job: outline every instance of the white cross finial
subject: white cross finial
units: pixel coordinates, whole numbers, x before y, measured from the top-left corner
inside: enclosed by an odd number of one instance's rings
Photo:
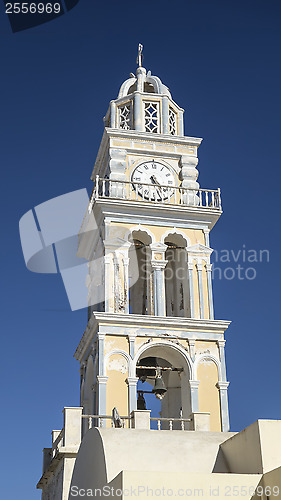
[[[138,52],[137,63],[139,67],[142,67],[142,61],[143,57],[142,53],[143,49],[143,45],[139,43],[138,48]]]

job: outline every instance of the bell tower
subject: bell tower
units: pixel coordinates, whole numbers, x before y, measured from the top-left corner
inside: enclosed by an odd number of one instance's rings
[[[183,109],[173,100],[169,88],[142,66],[142,46],[139,46],[138,69],[121,86],[117,99],[111,101],[104,120],[104,132],[92,175],[94,186],[88,209],[80,231],[78,255],[89,261],[88,288],[88,324],[74,356],[80,362],[81,384],[81,405],[85,415],[111,415],[113,408],[117,408],[120,415],[130,415],[133,410],[149,408],[145,401],[146,393],[142,388],[144,383],[161,402],[161,418],[163,427],[167,419],[185,419],[185,429],[191,428],[190,416],[197,414],[208,416],[210,431],[229,431],[229,423],[224,334],[229,325],[228,321],[214,319],[209,233],[222,213],[220,190],[202,189],[198,183],[197,152],[202,139],[184,135]]]

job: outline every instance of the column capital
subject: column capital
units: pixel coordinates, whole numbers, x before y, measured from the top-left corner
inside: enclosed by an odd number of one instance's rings
[[[126,381],[129,386],[137,386],[137,381],[138,383],[139,379],[138,377],[127,377]]]
[[[106,385],[107,384],[108,376],[102,376],[98,375],[97,378],[99,385],[105,384],[103,385]]]
[[[198,271],[201,272],[203,270],[203,266],[202,262],[197,262],[196,265]]]
[[[190,388],[193,389],[198,389],[200,382],[201,381],[195,380],[189,380]]]
[[[97,334],[98,340],[104,340],[106,336],[106,334],[104,333],[98,332]]]
[[[158,270],[156,269],[162,270],[160,269],[165,269],[166,266],[168,262],[168,260],[160,260],[152,259],[151,262],[152,269]]]
[[[110,254],[106,254],[104,257],[104,263],[106,264],[110,264],[111,260],[111,256]]]
[[[216,385],[219,390],[227,390],[228,386],[229,386],[229,382],[218,381]]]
[[[212,268],[213,264],[207,263],[206,266],[208,272],[211,272],[212,270]]]
[[[188,342],[189,346],[193,346],[194,348],[195,345],[195,341],[196,343],[195,339],[188,339]]]
[[[219,348],[224,348],[226,343],[226,340],[217,340],[217,345],[218,343]]]
[[[193,262],[188,262],[187,266],[189,271],[193,271],[194,266]]]

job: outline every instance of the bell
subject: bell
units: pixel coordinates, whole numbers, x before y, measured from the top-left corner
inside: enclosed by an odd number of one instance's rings
[[[152,393],[154,393],[156,397],[157,398],[161,400],[162,400],[164,396],[167,391],[167,389],[164,383],[161,373],[161,369],[157,367],[157,371],[156,375],[154,388],[152,389]]]
[[[144,398],[143,392],[139,392],[138,394],[137,407],[138,410],[144,410],[148,409],[146,407],[146,402]]]

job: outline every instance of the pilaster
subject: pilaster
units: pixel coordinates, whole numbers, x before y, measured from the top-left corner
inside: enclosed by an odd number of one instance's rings
[[[139,379],[135,377],[128,377],[127,380],[129,392],[129,413],[130,415],[132,411],[137,410],[137,383]]]
[[[199,412],[199,398],[198,393],[199,383],[201,383],[197,380],[189,380],[189,382],[191,393],[191,407],[192,413],[197,412]]]
[[[202,271],[203,267],[202,263],[197,262],[196,267],[197,265],[198,278],[199,294],[200,312],[200,318],[203,319],[204,319],[204,301],[203,290]]]
[[[219,390],[220,397],[221,415],[221,420],[222,432],[228,432],[229,430],[229,419],[228,398],[227,391],[229,384],[229,382],[224,382],[220,381],[216,383]]]
[[[199,173],[196,167],[198,163],[198,158],[194,156],[188,155],[183,155],[180,160],[179,165],[181,169],[179,176],[181,183],[181,187],[185,189],[182,196],[183,204],[188,205],[195,205],[195,206],[199,204],[199,198],[196,193],[200,186],[197,180]]]
[[[106,376],[97,376],[97,381],[98,387],[97,385],[98,392],[97,390],[98,396],[98,415],[106,415],[106,395],[107,383],[108,377]]]
[[[208,264],[206,265],[207,271],[207,277],[208,293],[209,311],[209,315],[210,319],[214,319],[214,308],[213,299],[212,280],[212,264]]]
[[[188,269],[189,281],[188,279],[189,284],[190,306],[190,310],[191,318],[195,318],[194,296],[193,275],[193,271],[194,265],[193,267],[193,262],[188,262]]]

